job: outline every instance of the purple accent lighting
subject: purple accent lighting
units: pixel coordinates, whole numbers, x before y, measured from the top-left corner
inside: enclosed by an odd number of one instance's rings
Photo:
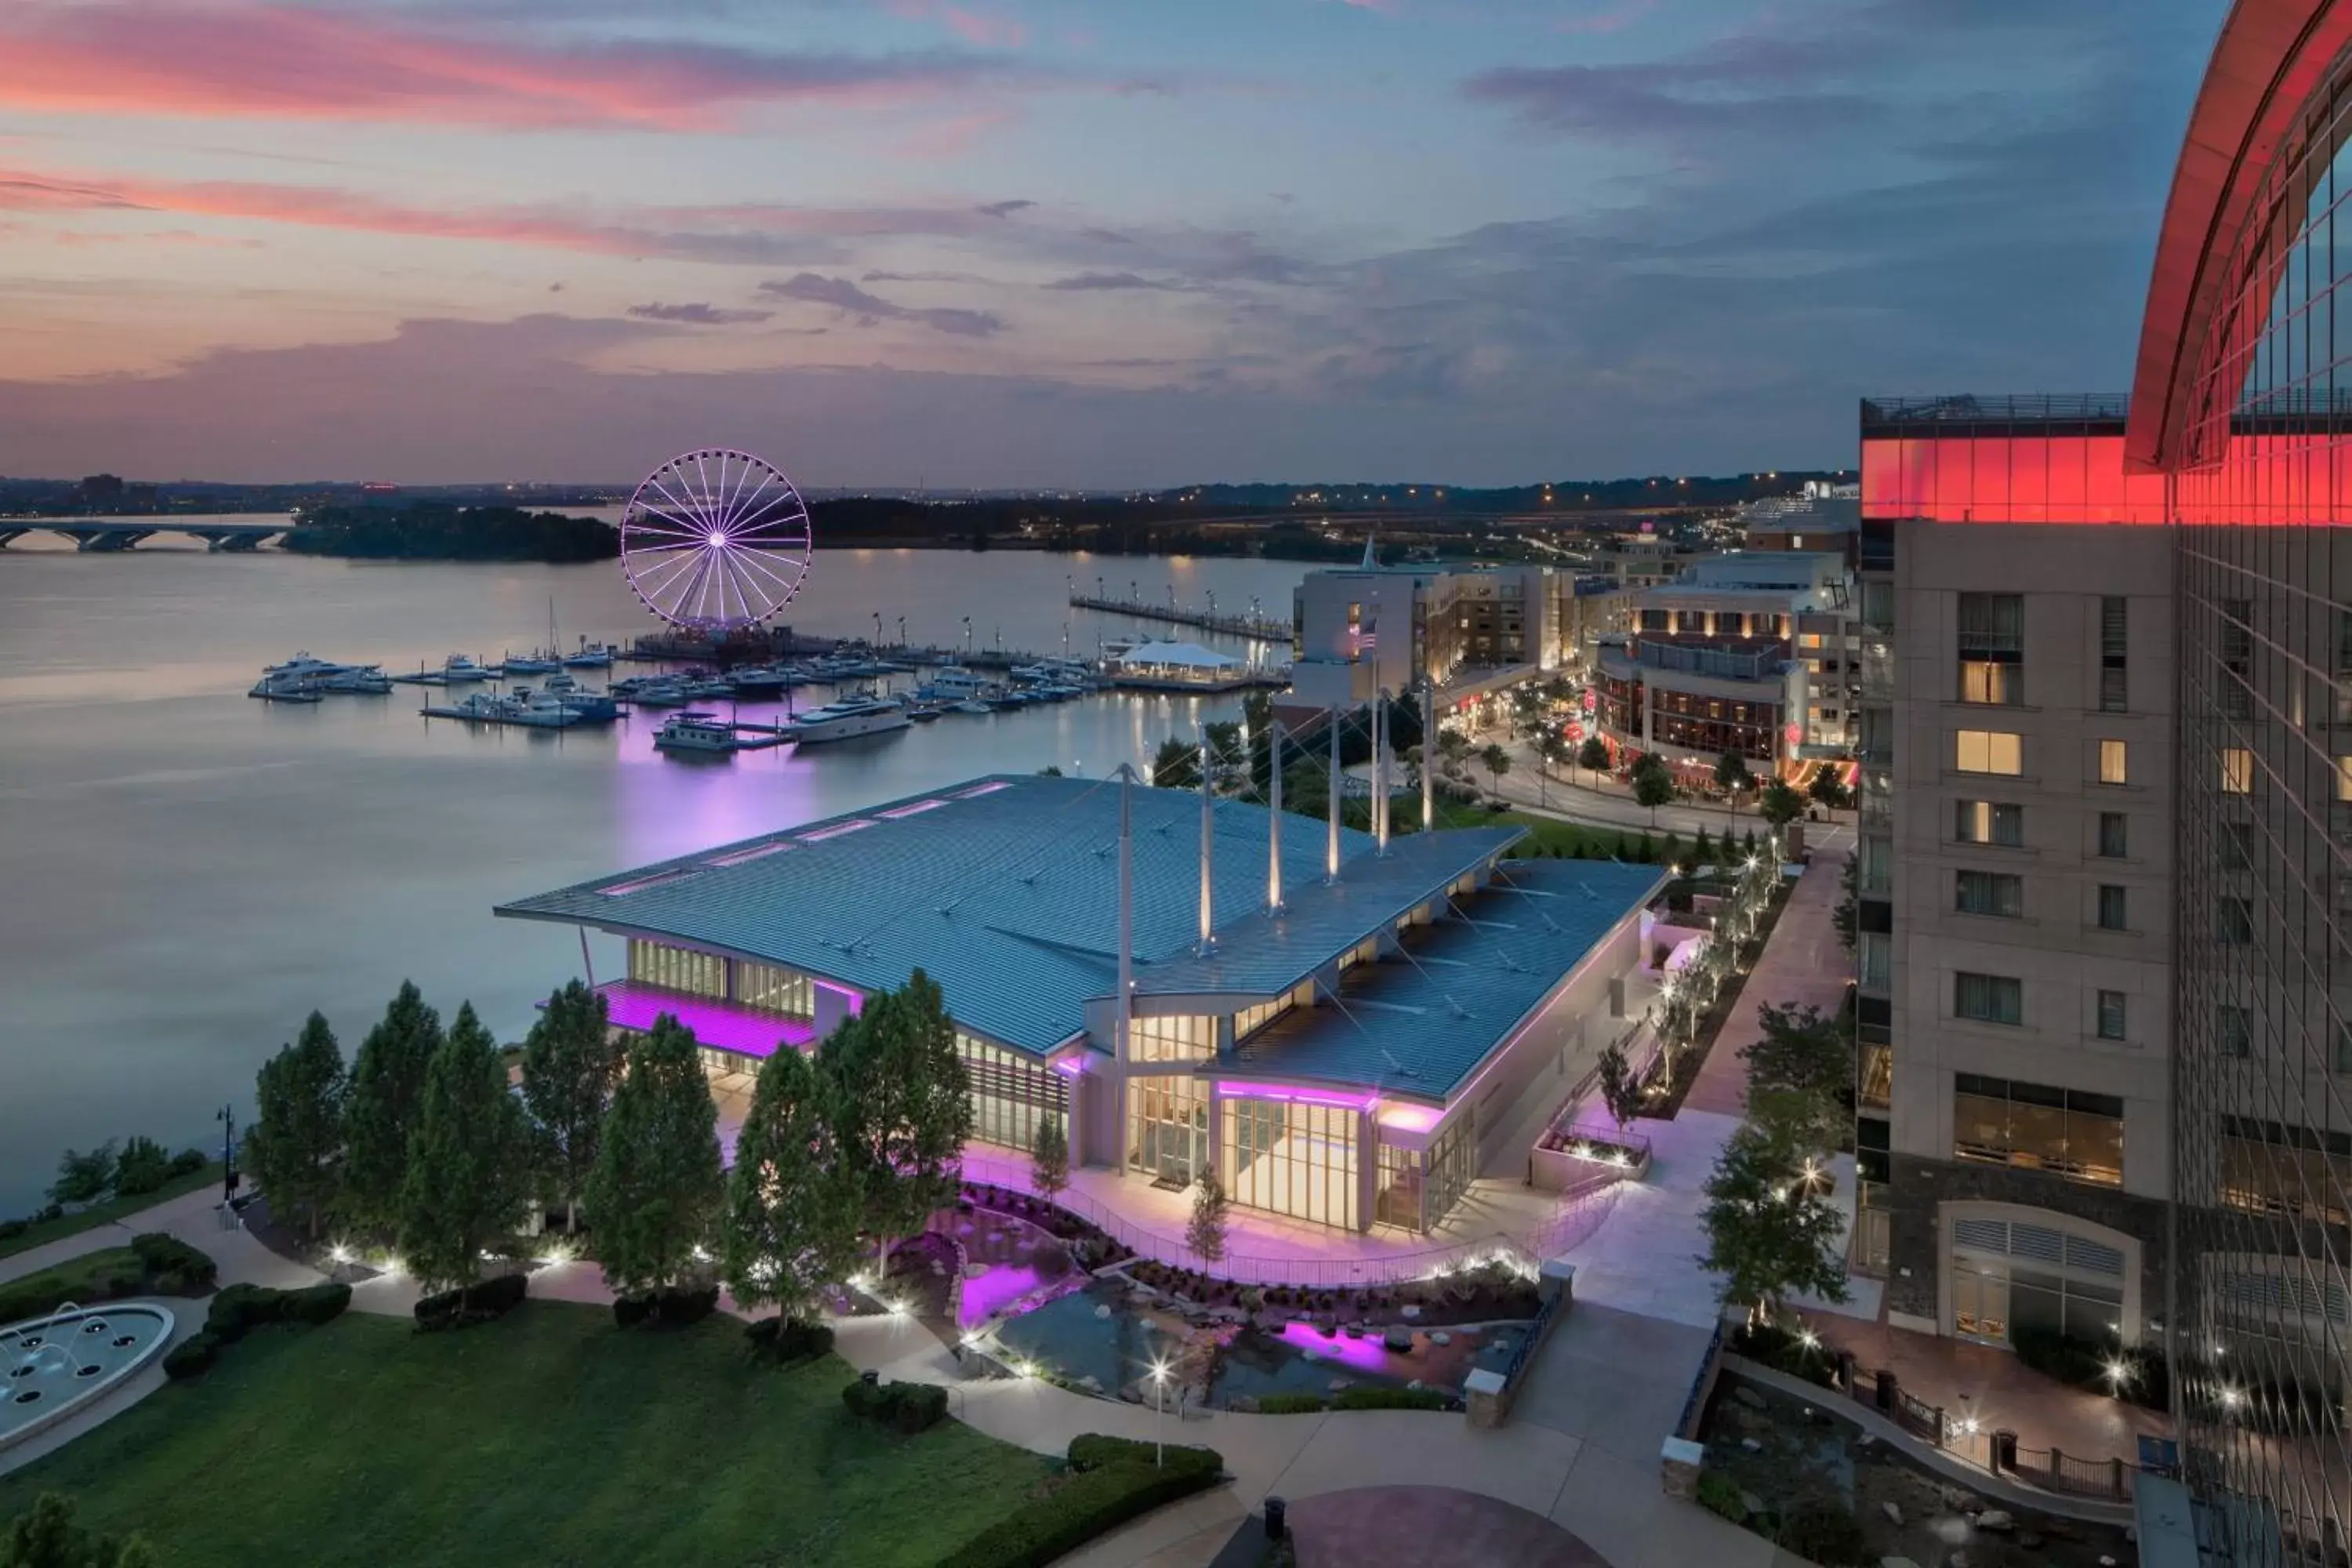
[[[1316,1104],[1352,1110],[1370,1110],[1378,1106],[1377,1097],[1360,1097],[1283,1088],[1262,1088],[1221,1082],[1218,1086],[1220,1096],[1228,1099],[1248,1099]]]
[[[845,1004],[848,1015],[854,1017],[861,1015],[865,998],[863,994],[853,989],[818,979],[814,984],[845,999]]]
[[[607,1002],[610,1022],[615,1026],[641,1031],[650,1030],[657,1016],[667,1012],[693,1031],[698,1044],[751,1058],[769,1058],[784,1042],[804,1051],[814,1043],[814,1029],[810,1022],[781,1017],[711,999],[689,996],[620,980],[597,987]]]
[[[1394,1380],[1401,1384],[1422,1376],[1425,1369],[1407,1355],[1386,1351],[1381,1338],[1369,1331],[1364,1339],[1349,1339],[1343,1334],[1327,1339],[1316,1326],[1295,1321],[1284,1324],[1280,1337],[1289,1348],[1303,1352],[1311,1349],[1320,1362],[1344,1366],[1348,1371]]]
[[[1000,1264],[990,1267],[983,1274],[965,1279],[959,1316],[959,1326],[964,1328],[987,1321],[1028,1295],[1042,1289],[1045,1282],[1034,1268],[1024,1265]]]

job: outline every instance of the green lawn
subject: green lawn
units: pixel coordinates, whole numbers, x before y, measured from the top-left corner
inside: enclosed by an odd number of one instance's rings
[[[85,1304],[110,1299],[116,1293],[99,1283],[120,1272],[136,1277],[144,1271],[142,1263],[131,1247],[125,1246],[97,1250],[0,1285],[0,1323],[45,1314],[67,1300]]]
[[[451,1334],[418,1335],[405,1321],[353,1312],[320,1330],[264,1329],[232,1348],[203,1380],[169,1386],[51,1457],[0,1480],[0,1521],[50,1489],[75,1496],[83,1522],[108,1532],[146,1531],[168,1568],[247,1568],[252,1564],[575,1565],[673,1564],[722,1568],[929,1563],[1018,1506],[1050,1464],[951,1421],[908,1439],[853,1419],[839,1396],[853,1373],[836,1357],[786,1373],[748,1363],[739,1322],[723,1317],[670,1334],[617,1331],[604,1310],[532,1300],[504,1320]]]
[[[0,1258],[114,1221],[208,1186],[218,1188],[223,1179],[223,1167],[215,1161],[200,1170],[169,1181],[152,1193],[115,1199],[27,1228],[23,1234],[0,1240]]]

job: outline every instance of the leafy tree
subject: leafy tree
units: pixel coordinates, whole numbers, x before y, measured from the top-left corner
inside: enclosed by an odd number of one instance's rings
[[[15,1519],[0,1540],[0,1568],[154,1568],[157,1560],[145,1537],[135,1534],[121,1543],[93,1533],[77,1522],[72,1499],[58,1492],[44,1492],[37,1498],[31,1509]]]
[[[1732,811],[1736,814],[1738,796],[1741,792],[1753,787],[1754,780],[1744,755],[1735,752],[1726,752],[1719,756],[1714,767],[1713,775],[1717,786],[1725,791],[1729,798]]]
[[[346,1076],[339,1045],[324,1016],[314,1010],[308,1017],[296,1042],[284,1047],[257,1073],[256,1118],[246,1136],[244,1158],[279,1216],[290,1223],[298,1216],[314,1241],[337,1193],[337,1160],[342,1147]]]
[[[1856,948],[1859,912],[1858,900],[1858,856],[1849,856],[1841,872],[1839,898],[1832,912],[1832,923],[1842,947],[1850,953]]]
[[[688,1272],[697,1249],[708,1238],[724,1196],[714,1103],[690,1028],[664,1013],[628,1049],[624,1075],[614,1094],[598,1155],[583,1195],[597,1235],[597,1252],[607,1285],[620,1295],[637,1295],[672,1286]]]
[[[409,1146],[415,1133],[427,1066],[445,1041],[438,1014],[425,1004],[415,984],[404,982],[383,1019],[366,1036],[352,1064],[344,1101],[344,1147],[338,1201],[346,1223],[373,1236],[387,1237],[397,1231],[402,1216],[402,1192],[409,1164]]]
[[[1747,1067],[1750,1089],[1787,1089],[1835,1104],[1852,1086],[1853,1071],[1852,1050],[1838,1019],[1811,1005],[1762,1004],[1758,1010],[1760,1036],[1739,1053]]]
[[[1171,736],[1160,745],[1150,767],[1150,780],[1153,786],[1178,789],[1197,789],[1201,782],[1199,747],[1197,742]]]
[[[1499,781],[1510,769],[1511,758],[1501,743],[1489,742],[1480,752],[1480,761],[1489,773],[1493,781],[1492,786],[1496,798],[1499,801]]]
[[[1622,1044],[1613,1041],[1603,1049],[1599,1060],[1599,1084],[1605,1106],[1620,1132],[1639,1114],[1643,1102],[1642,1089],[1633,1074]]]
[[[457,1289],[476,1280],[482,1252],[511,1238],[525,1217],[530,1188],[530,1144],[524,1110],[510,1090],[497,1044],[467,1002],[427,1066],[401,1201],[399,1245],[410,1269],[426,1289]]]
[[[1833,809],[1842,808],[1849,804],[1849,794],[1835,766],[1822,766],[1815,770],[1809,783],[1808,792],[1811,799],[1823,806]]]
[[[1440,729],[1437,744],[1441,757],[1448,762],[1458,764],[1466,759],[1471,748],[1467,737],[1456,730]]]
[[[1774,828],[1780,828],[1801,815],[1804,809],[1803,800],[1784,780],[1774,778],[1766,784],[1759,797],[1759,811]]]
[[[1579,765],[1597,773],[1609,767],[1609,752],[1605,742],[1599,735],[1591,735],[1583,741],[1579,750],[1577,759]]]
[[[1695,866],[1703,866],[1713,861],[1715,858],[1715,847],[1706,829],[1703,825],[1693,846],[1692,855]]]
[[[821,1048],[845,1091],[840,1098],[839,1143],[859,1176],[862,1212],[868,1228],[881,1239],[884,1260],[892,1239],[919,1230],[930,1212],[952,1201],[958,1190],[957,1163],[971,1131],[970,1077],[954,1043],[954,1029],[939,986],[918,968],[901,988],[869,997],[857,1018],[827,1038]]]
[[[1204,1262],[1214,1263],[1223,1258],[1228,1228],[1229,1201],[1214,1171],[1205,1171],[1199,1179],[1186,1233],[1186,1247]]]
[[[604,1122],[622,1065],[623,1050],[609,1026],[608,1005],[604,994],[575,980],[553,993],[526,1038],[522,1064],[522,1094],[541,1142],[542,1160],[555,1196],[566,1205],[568,1228],[577,1229],[577,1201],[597,1163]]]
[[[1635,803],[1651,810],[1652,825],[1655,825],[1657,807],[1673,800],[1675,791],[1672,778],[1662,763],[1654,763],[1653,754],[1644,753],[1643,762],[1654,765],[1637,766],[1632,779]]]
[[[1064,776],[1062,769],[1056,764],[1048,764],[1036,770],[1039,776],[1058,778]]]
[[[1704,1268],[1724,1276],[1723,1300],[1748,1305],[1753,1315],[1769,1321],[1781,1300],[1792,1292],[1807,1291],[1831,1302],[1847,1300],[1841,1247],[1844,1218],[1816,1184],[1805,1180],[1802,1161],[1795,1150],[1771,1130],[1750,1121],[1738,1128],[1727,1141],[1705,1187],[1707,1202],[1702,1215],[1709,1248],[1699,1259]]]
[[[842,1159],[835,1137],[839,1119],[836,1101],[845,1089],[826,1066],[791,1048],[781,1049],[762,1067],[736,1148],[736,1161],[728,1180],[722,1256],[722,1276],[739,1305],[748,1309],[772,1302],[786,1319],[808,1314],[824,1286],[846,1273],[857,1255],[860,1215],[856,1168]]]
[[[1032,1146],[1032,1186],[1038,1194],[1052,1202],[1069,1184],[1069,1148],[1059,1116],[1047,1115],[1040,1117]]]
[[[60,1156],[58,1166],[58,1179],[47,1189],[50,1201],[60,1204],[90,1204],[105,1196],[114,1183],[117,1161],[117,1143],[110,1140],[87,1152],[66,1149]]]
[[[172,1154],[159,1142],[143,1135],[134,1135],[126,1140],[117,1159],[112,1190],[117,1196],[134,1196],[155,1192],[173,1175]]]

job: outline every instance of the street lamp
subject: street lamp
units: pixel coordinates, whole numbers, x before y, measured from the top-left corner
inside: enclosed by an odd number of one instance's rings
[[[1155,1465],[1164,1468],[1164,1390],[1170,1368],[1165,1360],[1155,1360],[1151,1364],[1150,1374],[1155,1389]]]

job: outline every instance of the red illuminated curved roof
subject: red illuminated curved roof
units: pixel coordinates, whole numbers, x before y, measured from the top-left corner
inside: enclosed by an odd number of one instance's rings
[[[2196,103],[2165,212],[2142,328],[2125,451],[2126,465],[2138,472],[2177,466],[2182,461],[2183,427],[2203,340],[2231,282],[2223,273],[2253,211],[2265,173],[2282,147],[2295,136],[2305,102],[2324,86],[2329,67],[2352,39],[2352,0],[2237,0],[2223,26]]]

